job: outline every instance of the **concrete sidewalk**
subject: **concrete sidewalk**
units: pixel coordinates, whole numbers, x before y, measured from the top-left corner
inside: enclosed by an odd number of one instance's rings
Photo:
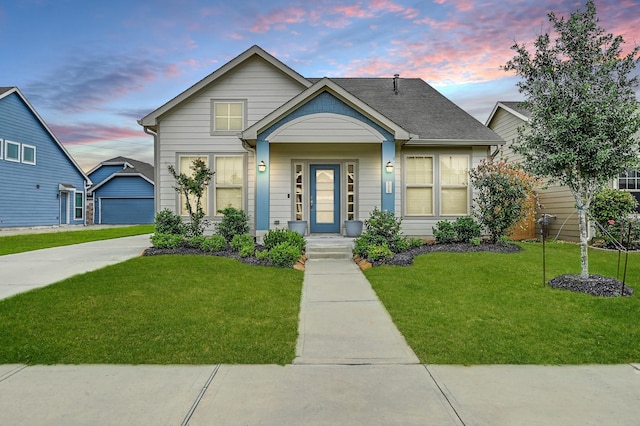
[[[9,255],[0,256],[0,300],[13,295],[48,285],[75,275],[99,269],[103,267],[121,262],[140,255],[142,251],[150,246],[149,235],[133,236],[45,249]]]
[[[420,365],[360,270],[350,260],[309,260],[305,274],[296,357],[293,365],[208,365],[196,366],[62,365],[50,366],[0,365],[0,425],[157,425],[582,425],[637,425],[640,418],[640,365],[566,366],[471,366]],[[149,243],[147,235],[0,257],[1,288],[5,289],[5,276],[20,290],[38,287],[69,276],[137,256]]]

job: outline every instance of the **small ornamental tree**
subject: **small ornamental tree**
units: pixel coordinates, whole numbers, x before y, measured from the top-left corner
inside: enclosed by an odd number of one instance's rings
[[[202,198],[212,177],[215,173],[210,170],[202,159],[196,157],[191,166],[192,174],[188,175],[184,173],[177,173],[173,165],[168,166],[169,171],[176,181],[175,190],[185,197],[185,206],[190,218],[190,223],[186,224],[187,232],[189,236],[201,236],[208,222],[204,219],[205,213],[202,207]]]
[[[478,221],[487,231],[492,243],[498,242],[501,237],[506,236],[510,228],[529,214],[531,210],[529,200],[537,180],[523,171],[518,164],[490,159],[489,161],[483,160],[478,167],[470,171],[470,180],[474,190],[475,209],[474,214]]]
[[[522,106],[530,111],[529,127],[512,146],[513,151],[522,155],[524,168],[538,176],[549,178],[550,182],[566,185],[574,196],[578,212],[581,250],[581,278],[588,278],[588,234],[587,213],[595,192],[621,173],[637,166],[639,150],[636,134],[640,128],[640,116],[634,91],[638,86],[638,77],[631,74],[639,60],[639,45],[623,56],[623,38],[609,33],[599,26],[594,1],[588,0],[585,9],[576,11],[567,20],[550,12],[548,18],[553,27],[553,34],[541,34],[534,42],[535,51],[532,55],[523,44],[516,43],[512,48],[517,55],[503,66],[505,71],[513,71],[522,79],[516,84],[524,97]]]

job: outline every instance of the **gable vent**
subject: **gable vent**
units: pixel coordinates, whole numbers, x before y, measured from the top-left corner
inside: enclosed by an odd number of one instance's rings
[[[399,74],[394,74],[393,82],[393,86],[395,95],[398,95],[399,89]]]

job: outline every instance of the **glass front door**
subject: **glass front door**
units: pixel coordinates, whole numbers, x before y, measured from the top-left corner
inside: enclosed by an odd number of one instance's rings
[[[340,165],[311,165],[310,168],[310,233],[340,233]]]

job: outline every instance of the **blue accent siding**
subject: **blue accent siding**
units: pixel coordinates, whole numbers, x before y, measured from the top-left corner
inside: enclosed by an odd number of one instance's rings
[[[270,187],[270,183],[269,176],[270,172],[269,143],[259,137],[256,148],[256,162],[265,161],[266,165],[266,172],[260,172],[256,167],[256,230],[264,231],[269,230],[270,216],[270,203],[269,199]]]
[[[72,185],[79,191],[84,192],[85,179],[69,157],[59,146],[37,117],[17,93],[12,93],[0,99],[0,139],[30,145],[36,147],[36,165],[5,161],[4,146],[2,151],[3,155],[0,161],[0,227],[50,226],[65,223],[64,218],[68,216],[70,224],[83,224],[85,220],[74,220],[73,207],[73,191],[67,205],[66,214],[61,215],[61,201],[58,184],[63,183]]]
[[[263,137],[270,134],[275,130],[285,124],[300,117],[312,114],[323,113],[333,113],[352,117],[371,126],[383,135],[386,140],[393,141],[394,137],[390,132],[383,128],[375,122],[368,118],[328,92],[323,92],[314,98],[274,124],[262,132]]]
[[[395,144],[393,141],[385,140],[382,144],[382,161],[381,165],[382,181],[381,197],[382,201],[381,210],[394,211],[395,207],[394,192],[395,194],[395,169],[396,165],[395,154]],[[394,167],[393,172],[386,172],[386,166],[387,162],[391,162]],[[387,188],[387,182],[391,182],[391,192],[387,193],[386,186]]]
[[[88,176],[94,185],[96,185],[104,180],[113,174],[123,169],[123,165],[101,165],[91,173]]]
[[[94,211],[95,223],[124,224],[153,223],[154,215],[154,207],[153,203],[154,191],[154,187],[151,183],[139,176],[128,176],[115,176],[103,185],[98,188],[94,193]],[[108,208],[103,214],[102,209]],[[115,199],[123,201],[120,202],[114,201]],[[113,201],[105,201],[110,198]],[[137,201],[142,199],[146,201]],[[102,199],[102,203],[98,200]]]

